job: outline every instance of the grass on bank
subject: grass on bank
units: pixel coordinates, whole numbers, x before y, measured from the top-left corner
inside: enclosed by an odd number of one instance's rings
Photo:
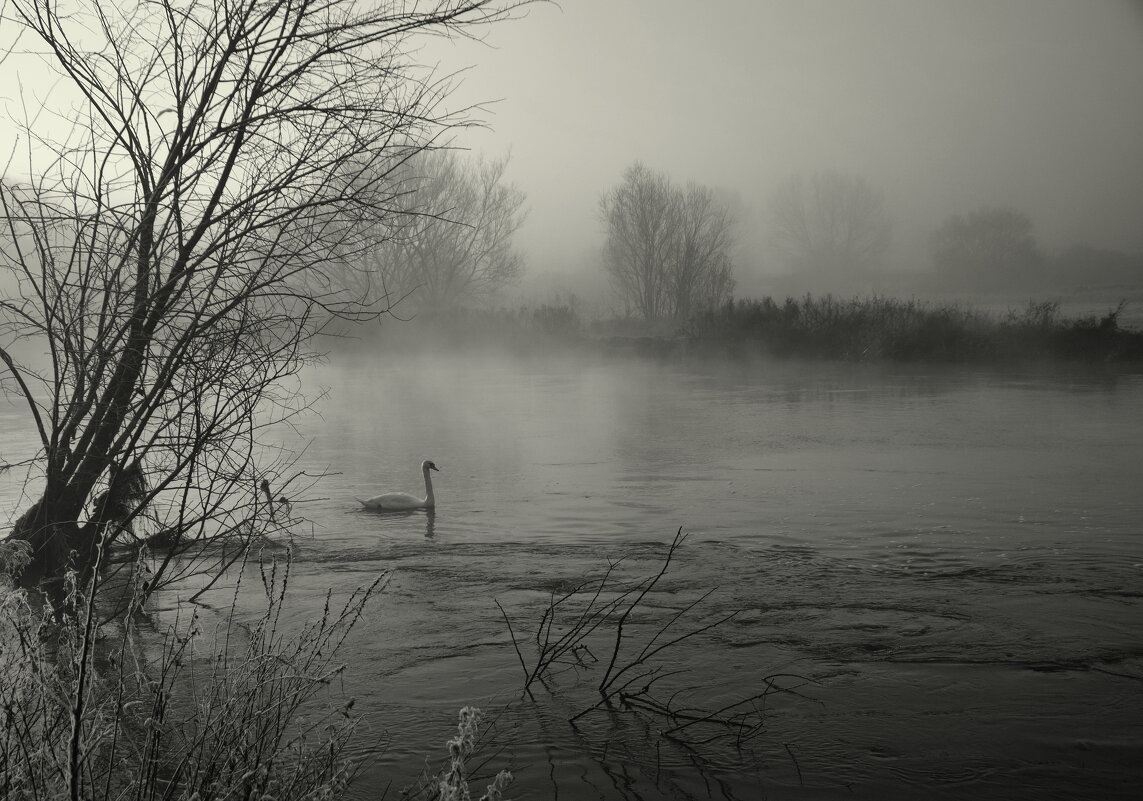
[[[165,631],[155,630],[153,616],[136,606],[121,618],[101,623],[99,598],[105,588],[98,577],[66,576],[67,598],[62,610],[40,606],[10,582],[0,590],[0,703],[0,797],[48,801],[59,799],[303,799],[335,797],[346,785],[353,771],[340,754],[355,726],[350,701],[334,700],[325,693],[343,668],[336,662],[339,649],[380,582],[354,592],[340,606],[327,602],[323,615],[299,633],[282,630],[289,571],[288,561],[257,566],[265,594],[264,612],[255,621],[242,625],[232,611],[214,632],[206,632],[197,612],[181,612]],[[146,581],[141,563],[132,583]],[[24,543],[5,542],[8,551]]]

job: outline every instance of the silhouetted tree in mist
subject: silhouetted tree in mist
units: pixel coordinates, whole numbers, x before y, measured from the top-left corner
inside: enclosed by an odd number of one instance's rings
[[[629,312],[648,320],[684,317],[727,300],[733,291],[731,255],[734,246],[733,229],[734,221],[729,204],[710,189],[693,183],[678,188],[667,176],[637,163],[625,170],[622,182],[601,198],[601,211],[606,230],[604,262],[614,288]]]
[[[884,208],[884,196],[861,177],[831,171],[792,176],[771,197],[771,240],[780,260],[791,270],[845,276],[877,267],[890,242],[890,224]]]
[[[520,278],[523,258],[513,248],[513,237],[526,218],[524,192],[503,177],[509,160],[467,159],[449,150],[426,150],[411,158],[400,171],[401,194],[397,203],[403,212],[398,229],[378,230],[377,245],[365,253],[359,268],[347,271],[346,279],[363,278],[371,285],[360,289],[411,310],[450,307],[483,300]],[[378,221],[381,227],[391,224],[388,216]]]
[[[214,0],[187,3],[77,0],[63,8],[50,0],[8,0],[0,6],[4,37],[20,37],[21,52],[37,54],[63,96],[60,109],[50,108],[23,122],[29,178],[0,185],[0,225],[7,233],[0,264],[19,288],[0,298],[0,350],[5,390],[22,400],[39,452],[25,455],[32,501],[12,531],[34,549],[27,581],[91,567],[101,546],[149,533],[174,549],[226,534],[248,543],[273,525],[257,486],[264,476],[276,481],[289,459],[268,461],[259,439],[270,425],[297,412],[306,403],[290,380],[312,354],[310,342],[331,319],[377,315],[384,307],[364,308],[327,273],[335,262],[353,262],[376,246],[376,221],[401,215],[396,171],[446,127],[463,121],[440,110],[448,86],[408,60],[411,33],[457,33],[502,18],[518,3],[477,0],[287,3],[259,0],[238,4]],[[160,563],[148,586],[154,590],[176,569],[169,558]],[[1,65],[8,85],[17,84],[8,60]]]
[[[933,263],[941,279],[950,285],[985,289],[996,288],[1024,287],[1043,277],[1044,257],[1036,241],[1032,222],[1026,215],[1012,208],[1001,207],[980,209],[964,215],[954,215],[947,219],[935,233],[932,242]]]

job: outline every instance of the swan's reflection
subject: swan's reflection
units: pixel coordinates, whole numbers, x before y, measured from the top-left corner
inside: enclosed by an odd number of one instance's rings
[[[402,510],[394,511],[374,509],[367,507],[355,511],[361,513],[377,515],[384,518],[406,520],[410,521],[416,517],[421,510]],[[425,535],[426,539],[432,539],[435,535],[436,514],[434,509],[431,508],[423,510],[425,513]]]

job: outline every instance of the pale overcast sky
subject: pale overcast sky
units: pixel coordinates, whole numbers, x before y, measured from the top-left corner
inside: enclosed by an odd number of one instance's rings
[[[433,41],[419,55],[446,72],[469,66],[452,104],[498,99],[488,118],[490,130],[465,133],[459,144],[494,157],[512,151],[511,177],[528,195],[531,215],[519,239],[532,270],[569,269],[594,257],[602,240],[598,199],[636,159],[673,176],[737,192],[745,205],[743,237],[753,245],[767,241],[766,201],[779,183],[793,173],[830,169],[859,174],[884,191],[895,226],[891,258],[897,266],[927,265],[927,237],[947,216],[985,206],[1012,205],[1032,217],[1044,245],[1055,247],[1081,241],[1119,249],[1143,250],[1143,2],[1136,0],[566,0],[532,6],[524,18],[490,28],[486,45]],[[753,247],[746,268],[765,267],[765,258]],[[17,90],[10,84],[2,93],[12,103]],[[36,76],[21,74],[21,81],[35,86]]]
[[[764,238],[766,198],[792,172],[832,169],[860,174],[883,190],[896,225],[893,257],[900,263],[927,257],[927,236],[946,216],[986,205],[1013,205],[1031,216],[1044,243],[1052,247],[1080,241],[1117,248],[1143,250],[1143,4],[1133,0],[568,0],[532,8],[525,19],[493,28],[486,46],[460,45],[442,50],[441,66],[472,64],[456,101],[500,98],[489,120],[493,130],[465,136],[464,144],[491,155],[512,152],[511,176],[528,194],[532,213],[520,240],[535,266],[599,246],[598,197],[637,158],[677,178],[736,190],[752,208],[748,234]]]

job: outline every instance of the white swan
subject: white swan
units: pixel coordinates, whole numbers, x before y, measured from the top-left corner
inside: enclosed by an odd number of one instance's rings
[[[440,471],[431,460],[422,461],[421,468],[425,483],[426,497],[422,499],[410,494],[401,492],[385,493],[365,500],[356,499],[368,509],[390,511],[424,509],[432,509],[436,505],[429,470]]]

